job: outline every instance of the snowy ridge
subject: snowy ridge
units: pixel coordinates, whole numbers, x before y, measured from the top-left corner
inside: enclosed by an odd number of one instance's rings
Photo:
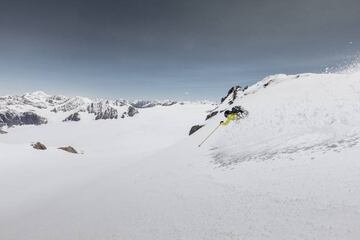
[[[65,112],[69,112],[74,110],[81,111],[85,111],[87,106],[93,102],[90,99],[82,97],[77,97],[79,96],[71,98],[70,98],[60,105],[53,108],[52,111],[55,112],[60,112],[58,111]]]
[[[79,96],[73,97],[68,97],[60,95],[50,95],[41,91],[37,91],[32,93],[27,93],[20,96],[14,95],[16,96],[0,96],[0,112],[2,112],[0,123],[8,126],[33,124],[33,121],[27,121],[25,124],[18,120],[22,114],[31,115],[36,115],[38,119],[46,119],[42,121],[37,121],[37,125],[46,123],[53,120],[58,121],[81,121],[82,116],[88,118],[88,115],[93,116],[93,120],[117,119],[121,118],[132,117],[140,112],[137,109],[151,108],[156,106],[167,107],[177,104],[177,102],[169,100],[161,101],[150,101],[140,100],[132,102],[125,100],[114,100],[98,99],[92,100],[88,98]],[[193,103],[185,103],[189,105]],[[8,116],[4,116],[6,112]]]
[[[285,75],[281,74],[267,77],[243,91],[239,91],[236,99],[233,104],[229,104],[229,98],[215,110],[223,111],[237,105],[241,105],[250,112],[248,117],[226,128],[222,128],[210,142],[215,162],[223,166],[227,166],[245,161],[274,159],[280,156],[290,155],[297,152],[321,150],[322,151],[337,151],[349,146],[357,144],[360,137],[360,81],[356,76],[345,74],[311,74]],[[208,126],[199,131],[207,132],[225,116],[219,114],[206,122]]]

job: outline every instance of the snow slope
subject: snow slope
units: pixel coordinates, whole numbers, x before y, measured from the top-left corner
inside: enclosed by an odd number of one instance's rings
[[[355,73],[337,74],[323,74],[277,75],[269,77],[243,91],[238,91],[238,97],[232,105],[228,103],[231,96],[216,108],[217,112],[240,104],[250,112],[248,117],[226,127],[221,127],[200,149],[197,145],[224,118],[221,112],[205,122],[206,111],[214,107],[209,105],[172,105],[165,111],[160,105],[132,118],[120,123],[116,121],[86,121],[60,125],[56,123],[38,126],[29,126],[12,129],[7,135],[0,135],[0,239],[18,240],[25,239],[234,239],[360,239],[360,148],[358,142],[360,138],[360,77]],[[58,151],[55,147],[69,142],[84,151],[84,155],[74,155]],[[42,152],[29,148],[28,142],[40,139],[49,144],[50,150]],[[205,126],[191,136],[186,136],[190,125],[203,122]]]
[[[293,153],[337,151],[356,145],[360,139],[360,87],[358,75],[332,74],[305,74],[292,76],[278,75],[268,77],[241,93],[233,105],[241,105],[250,112],[249,117],[220,131],[218,138],[222,141],[216,141],[214,151],[215,161],[222,165],[230,165],[245,161],[261,161],[274,159],[283,156],[290,159]],[[218,116],[217,121],[224,116]],[[225,102],[223,108],[228,107]]]

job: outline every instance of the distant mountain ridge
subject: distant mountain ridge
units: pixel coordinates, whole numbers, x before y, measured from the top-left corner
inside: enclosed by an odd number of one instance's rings
[[[189,102],[180,102],[169,100],[160,101],[152,100],[141,100],[131,101],[120,99],[115,100],[103,99],[99,99],[93,100],[89,98],[77,96],[73,97],[68,97],[61,95],[50,95],[42,91],[37,91],[21,95],[12,95],[0,96],[0,127],[8,126],[9,127],[17,125],[35,125],[46,124],[50,119],[57,115],[56,119],[63,121],[81,121],[82,117],[90,118],[94,120],[99,120],[114,119],[132,117],[139,113],[139,109],[152,108],[157,106],[166,107],[178,104],[186,104]]]

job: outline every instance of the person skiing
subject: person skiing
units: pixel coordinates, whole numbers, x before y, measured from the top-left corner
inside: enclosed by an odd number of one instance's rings
[[[226,119],[225,121],[221,121],[220,124],[224,126],[226,126],[231,122],[235,120],[239,120],[240,118],[240,116],[236,113],[231,113],[231,111],[225,111],[224,116],[225,114]]]
[[[224,113],[225,118],[226,116],[226,120],[220,122],[221,125],[226,126],[231,122],[235,120],[238,120],[242,118],[248,114],[248,112],[240,106],[236,106],[231,109],[232,110],[226,110]]]
[[[199,147],[201,147],[203,143],[205,143],[208,138],[221,126],[225,126],[229,125],[232,121],[242,119],[240,118],[244,118],[248,115],[248,111],[243,108],[240,106],[236,106],[231,109],[232,110],[227,110],[224,112],[225,120],[220,122],[216,127],[198,146]]]

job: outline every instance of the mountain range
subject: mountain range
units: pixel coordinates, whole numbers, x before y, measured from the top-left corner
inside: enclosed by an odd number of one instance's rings
[[[84,97],[68,97],[61,95],[49,95],[40,90],[35,92],[18,96],[16,95],[13,96],[9,95],[0,97],[0,126],[7,126],[9,127],[17,125],[38,125],[45,124],[56,115],[61,116],[63,121],[80,121],[83,117],[90,118],[97,120],[116,119],[120,118],[133,117],[134,115],[139,113],[139,109],[150,108],[161,106],[165,107],[174,105],[175,104],[186,104],[189,102],[180,102],[168,100],[162,101],[140,100],[133,101],[121,100],[94,100]]]

